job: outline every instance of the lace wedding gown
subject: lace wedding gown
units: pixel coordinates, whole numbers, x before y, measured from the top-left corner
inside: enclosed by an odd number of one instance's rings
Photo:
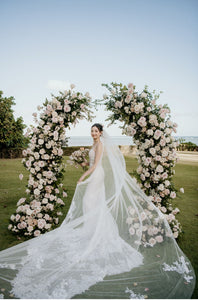
[[[103,143],[103,153],[96,168],[89,178],[77,185],[75,192],[68,214],[59,228],[0,252],[0,286],[11,292],[18,298],[148,298],[190,298],[195,284],[195,277],[193,269],[188,259],[177,245],[170,228],[164,216],[151,202],[126,171],[124,159],[117,146],[112,146],[109,137],[105,136],[101,139]],[[94,163],[95,153],[93,148],[89,151],[90,166]]]

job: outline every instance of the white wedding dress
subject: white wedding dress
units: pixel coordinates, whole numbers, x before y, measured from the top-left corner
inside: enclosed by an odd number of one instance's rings
[[[77,185],[75,192],[68,214],[59,228],[0,252],[0,287],[5,288],[8,293],[12,292],[16,298],[63,298],[153,298],[190,298],[194,289],[195,281],[194,271],[188,259],[177,245],[165,217],[151,202],[126,171],[124,159],[117,146],[112,145],[110,138],[104,132],[103,143],[103,152],[97,167],[87,180]],[[95,155],[94,147],[89,151],[90,167],[93,163]]]

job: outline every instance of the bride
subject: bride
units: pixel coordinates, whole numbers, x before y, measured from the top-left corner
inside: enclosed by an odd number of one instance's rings
[[[5,297],[10,297],[11,292],[15,298],[114,298],[190,298],[193,292],[195,284],[195,275],[191,263],[176,243],[171,230],[164,215],[155,206],[139,187],[134,179],[127,173],[124,158],[118,147],[112,143],[111,139],[100,124],[96,123],[91,128],[91,133],[93,140],[93,146],[89,152],[90,166],[78,181],[71,205],[67,215],[59,228],[7,249],[0,252],[0,287],[5,289]]]

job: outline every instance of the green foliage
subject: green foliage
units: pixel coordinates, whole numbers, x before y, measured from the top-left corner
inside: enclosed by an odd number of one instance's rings
[[[23,135],[23,131],[26,126],[23,122],[23,121],[22,117],[20,117],[15,120],[13,113],[13,111],[12,106],[15,105],[14,98],[15,97],[3,97],[3,93],[4,92],[0,91],[0,151],[7,150],[12,148],[19,149],[17,148],[27,147],[29,140],[28,138]]]
[[[178,145],[177,150],[182,151],[198,151],[198,147],[195,143],[189,142],[182,142]]]

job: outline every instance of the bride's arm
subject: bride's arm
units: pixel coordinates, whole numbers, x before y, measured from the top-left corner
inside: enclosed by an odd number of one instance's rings
[[[103,146],[101,142],[96,146],[96,150],[94,163],[80,178],[78,181],[78,183],[82,182],[85,178],[86,177],[92,173],[95,169],[100,159],[102,152]]]

